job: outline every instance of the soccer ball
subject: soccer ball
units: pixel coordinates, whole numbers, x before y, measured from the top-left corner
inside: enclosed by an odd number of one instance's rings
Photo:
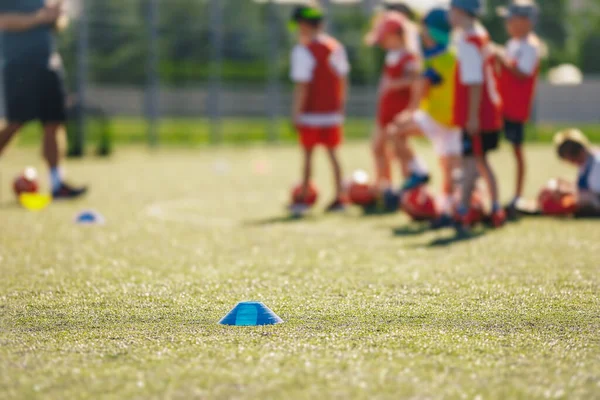
[[[15,194],[17,198],[24,193],[37,193],[39,189],[39,185],[38,181],[37,172],[33,167],[27,167],[24,172],[14,179],[13,184],[13,189]]]
[[[368,176],[366,172],[360,170],[353,173],[352,178],[348,184],[346,189],[347,191],[348,197],[351,203],[360,206],[368,206],[373,204],[377,200],[374,188],[370,185]]]
[[[402,208],[414,221],[427,221],[436,219],[439,215],[434,196],[429,192],[425,186],[423,186],[407,191],[402,197]]]
[[[577,209],[577,201],[575,193],[561,192],[559,189],[558,181],[554,180],[548,183],[546,187],[542,189],[538,196],[538,205],[539,209],[543,215],[554,216],[561,216],[573,214]]]
[[[311,182],[307,188],[306,193],[304,193],[304,189],[302,184],[299,184],[293,187],[292,192],[292,204],[300,204],[308,206],[313,206],[316,202],[318,198],[318,191],[316,186]]]
[[[480,223],[484,220],[486,215],[484,206],[483,197],[482,193],[477,189],[472,194],[470,207],[467,216],[467,220],[474,224]]]

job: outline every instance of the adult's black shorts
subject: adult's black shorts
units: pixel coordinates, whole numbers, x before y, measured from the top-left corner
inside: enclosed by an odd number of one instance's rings
[[[57,122],[61,123],[66,121],[66,92],[64,82],[64,70],[60,67],[53,67],[36,64],[9,64],[4,67],[3,75],[4,81],[4,92],[6,108],[6,118],[8,122],[15,122],[24,123],[32,121],[39,121],[43,123]]]

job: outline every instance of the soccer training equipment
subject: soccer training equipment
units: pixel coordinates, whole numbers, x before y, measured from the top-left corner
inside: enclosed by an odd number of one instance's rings
[[[52,197],[48,194],[32,193],[22,193],[19,197],[19,201],[22,207],[30,211],[36,212],[44,209],[50,205],[52,201]]]
[[[402,208],[414,221],[427,221],[436,219],[439,215],[434,198],[425,187],[421,186],[412,190],[406,191],[402,197]]]
[[[562,193],[547,187],[542,190],[538,196],[538,205],[539,209],[543,215],[554,216],[565,216],[574,214],[577,210],[577,200],[575,194],[571,193]]]
[[[351,180],[346,188],[349,200],[352,204],[360,206],[368,206],[374,204],[377,200],[375,189],[369,183],[369,179],[368,174],[364,171],[360,170],[354,172]]]
[[[31,167],[27,167],[25,171],[14,180],[13,185],[13,190],[18,199],[18,197],[25,193],[37,193],[39,189],[38,179],[37,175],[37,171]]]
[[[455,216],[456,221],[462,226],[470,228],[484,221],[486,217],[485,209],[484,206],[483,197],[480,191],[476,190],[473,194],[471,200],[470,206],[468,211],[465,215],[461,215],[457,208]]]
[[[315,185],[311,182],[306,188],[301,184],[296,185],[292,190],[292,204],[297,205],[313,206],[316,202],[318,198],[318,191]]]

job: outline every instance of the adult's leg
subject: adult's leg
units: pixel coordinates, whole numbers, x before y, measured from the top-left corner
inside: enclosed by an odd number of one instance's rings
[[[55,192],[60,189],[63,182],[59,165],[60,161],[60,155],[58,137],[62,124],[58,122],[48,122],[43,125],[44,136],[43,137],[43,155],[48,165],[50,173],[50,180],[52,192]]]
[[[1,156],[6,147],[17,133],[22,128],[23,124],[19,122],[9,122],[0,132],[0,154]]]
[[[59,148],[58,137],[62,124],[57,122],[50,122],[43,125],[44,134],[43,143],[43,155],[50,169],[51,168],[58,168],[60,160],[60,153]]]

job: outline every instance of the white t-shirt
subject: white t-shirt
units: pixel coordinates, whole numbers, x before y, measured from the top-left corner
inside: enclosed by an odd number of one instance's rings
[[[313,78],[313,73],[316,66],[316,61],[313,55],[306,46],[298,44],[294,48],[291,55],[291,68],[290,77],[293,82],[298,83],[305,83],[310,82]],[[341,77],[346,77],[350,71],[350,66],[345,48],[340,45],[331,54],[329,60],[330,65],[337,73]]]
[[[580,170],[579,174],[578,183],[578,189],[581,191],[588,191],[600,195],[600,153],[597,153]]]
[[[481,50],[474,44],[468,41],[468,37],[475,36],[487,35],[484,29],[478,26],[471,31],[459,33],[456,38],[456,43],[457,53],[460,69],[460,78],[462,83],[466,85],[475,85],[484,83],[484,55]]]
[[[524,74],[530,76],[534,75],[540,63],[541,47],[539,40],[535,35],[532,34],[522,39],[511,39],[506,46],[506,56],[509,62],[516,62],[516,66],[519,71]]]
[[[386,53],[385,62],[386,66],[392,68],[398,64],[408,53],[406,50],[391,50]],[[405,68],[407,72],[413,72],[419,70],[419,64],[416,58],[414,60],[406,64]]]

